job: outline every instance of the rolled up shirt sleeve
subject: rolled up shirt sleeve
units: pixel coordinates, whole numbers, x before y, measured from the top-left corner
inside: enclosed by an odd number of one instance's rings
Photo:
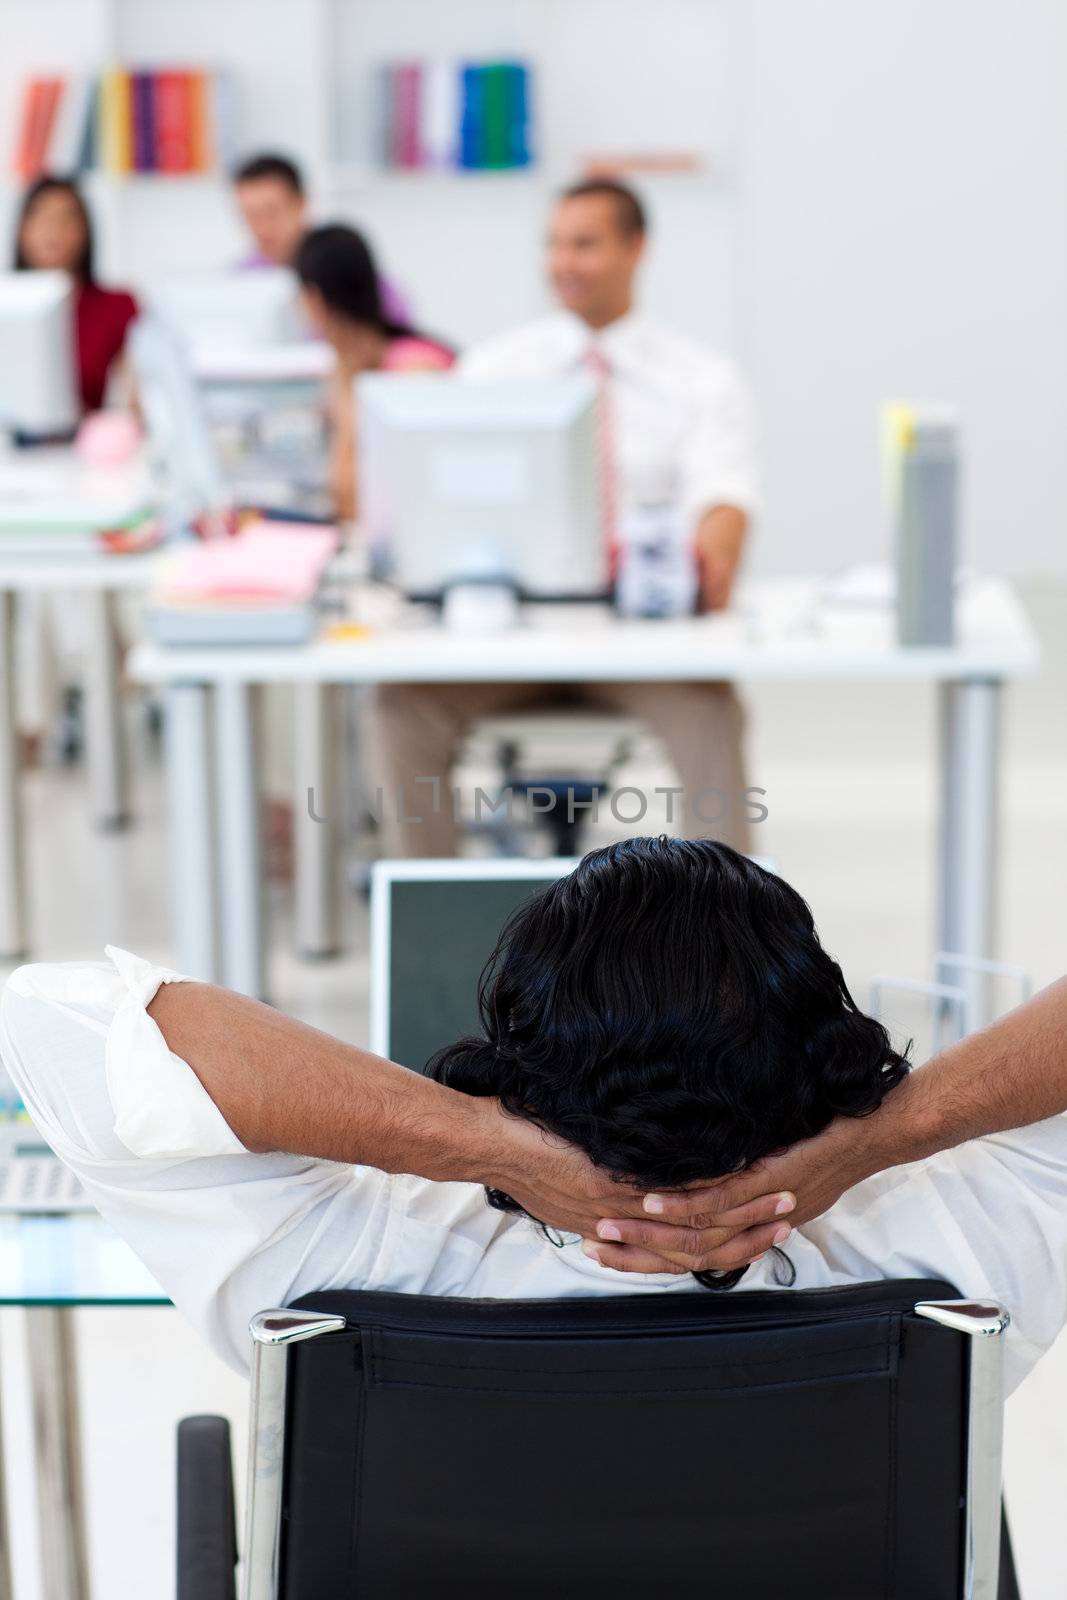
[[[749,385],[731,361],[718,356],[690,381],[691,416],[681,444],[681,495],[685,525],[694,528],[705,513],[720,506],[733,506],[753,517],[759,510],[758,434],[755,403]]]
[[[38,1131],[80,1179],[93,1203],[138,1254],[177,1306],[229,1364],[246,1371],[249,1358],[248,1321],[255,1312],[287,1303],[304,1292],[369,1282],[387,1229],[391,1178],[379,1171],[284,1154],[262,1155],[246,1151],[188,1064],[170,1050],[147,1008],[161,984],[183,981],[177,974],[109,946],[106,962],[25,966],[10,976],[0,1001],[0,1055]]]

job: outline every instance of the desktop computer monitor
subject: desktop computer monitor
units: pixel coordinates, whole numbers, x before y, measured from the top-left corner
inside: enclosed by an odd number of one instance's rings
[[[25,435],[54,436],[73,431],[80,416],[74,345],[73,282],[64,272],[40,270],[0,273],[0,427]]]
[[[361,514],[379,572],[415,598],[438,598],[452,583],[498,579],[513,584],[524,597],[532,599],[604,598],[609,588],[609,557],[604,534],[596,384],[589,375],[476,382],[450,376],[368,374],[357,381]]]
[[[371,878],[370,997],[370,1050],[420,1072],[437,1049],[465,1035],[482,1033],[477,1002],[479,978],[508,919],[524,900],[577,867],[579,858],[492,858],[480,859],[420,859],[376,861]],[[752,856],[751,860],[772,873],[778,865],[768,857]]]
[[[140,318],[129,336],[130,358],[154,456],[164,470],[167,482],[165,513],[170,532],[185,531],[196,518],[228,508],[231,500],[207,423],[202,400],[192,376],[187,353],[171,330],[152,314]]]
[[[292,343],[307,335],[300,311],[298,281],[293,273],[283,268],[265,268],[253,270],[184,275],[160,280],[148,289],[147,308],[179,338],[193,359],[209,358],[221,351],[268,348]]]
[[[372,871],[370,1049],[419,1072],[437,1049],[466,1034],[480,1032],[477,998],[479,977],[508,918],[526,898],[572,870],[578,861],[564,858],[522,859],[493,858],[482,860],[389,860],[377,862]]]

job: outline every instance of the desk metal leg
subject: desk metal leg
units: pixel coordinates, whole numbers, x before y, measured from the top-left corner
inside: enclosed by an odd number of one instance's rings
[[[295,780],[294,809],[296,942],[299,954],[317,959],[335,954],[339,946],[339,899],[337,877],[337,753],[341,736],[337,690],[329,685],[299,685],[295,692]]]
[[[998,679],[945,683],[941,689],[941,895],[939,913],[940,948],[968,956],[990,958],[995,954],[1000,701],[1001,685]],[[968,979],[971,1027],[981,1027],[987,1019],[990,982],[980,974]]]
[[[27,1336],[35,1436],[37,1489],[43,1600],[89,1600],[89,1574],[83,1497],[73,1312],[71,1307],[46,1306],[27,1309]]]
[[[10,1527],[8,1511],[6,1475],[6,1453],[7,1443],[0,1418],[0,1600],[14,1600],[11,1556]]]
[[[15,656],[15,596],[10,590],[0,590],[0,959],[16,959],[26,954],[25,893],[22,816],[20,790],[16,715]]]
[[[86,739],[86,759],[93,815],[100,828],[113,829],[126,824],[129,812],[126,755],[120,703],[118,642],[113,595],[104,590],[85,591],[79,598],[87,619],[87,654],[85,671]]]
[[[222,972],[225,986],[259,999],[264,993],[263,925],[259,803],[252,687],[248,684],[224,682],[215,686],[216,781],[218,800],[219,849],[219,879],[221,895]]]
[[[204,684],[174,684],[165,691],[165,751],[171,870],[172,920],[176,964],[185,975],[204,981],[218,981],[215,911],[215,883],[211,753],[208,734],[209,691]]]

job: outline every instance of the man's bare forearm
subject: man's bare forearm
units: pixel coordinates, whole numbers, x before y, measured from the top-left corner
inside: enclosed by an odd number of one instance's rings
[[[913,1074],[892,1093],[871,1123],[877,1125],[878,1153],[884,1165],[904,1164],[979,1137],[1038,1122],[1067,1110],[1067,979],[1061,979],[986,1029],[949,1048]]]
[[[373,1166],[388,1172],[410,1172],[440,1180],[493,1182],[493,1144],[500,1139],[490,1101],[465,1096],[237,994],[205,984],[183,983],[162,985],[148,1009],[171,1050],[189,1064],[239,1140],[251,1151],[286,1150],[293,1153]]]
[[[170,1049],[190,1066],[241,1143],[252,1152],[284,1151],[443,1181],[475,1182],[508,1192],[529,1214],[564,1232],[592,1236],[599,1220],[610,1215],[640,1215],[643,1196],[598,1168],[583,1153],[504,1110],[496,1099],[467,1096],[302,1024],[266,1006],[210,985],[182,983],[162,986],[148,1008]],[[770,1203],[747,1210],[743,1223],[768,1223],[776,1215]]]
[[[888,1168],[910,1164],[976,1138],[1039,1122],[1067,1110],[1067,979],[1062,979],[990,1027],[943,1052],[894,1088],[877,1111],[866,1117],[838,1117],[823,1132],[709,1187],[645,1197],[645,1210],[658,1220],[610,1219],[611,1232],[599,1237],[619,1241],[600,1249],[605,1264],[625,1266],[627,1251],[638,1258],[644,1249],[691,1270],[701,1270],[710,1263],[695,1250],[694,1229],[710,1229],[724,1213],[784,1191],[796,1199],[788,1213],[790,1223],[800,1225],[824,1214],[853,1186]],[[764,1231],[737,1232],[732,1245],[748,1261],[766,1247]],[[721,1251],[714,1266],[725,1264]]]
[[[742,555],[748,521],[746,513],[735,506],[719,505],[705,512],[698,523],[695,542],[699,579],[701,609],[708,611],[717,610],[728,605]]]

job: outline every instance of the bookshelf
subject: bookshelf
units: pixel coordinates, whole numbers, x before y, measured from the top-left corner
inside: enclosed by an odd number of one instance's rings
[[[19,187],[11,171],[22,85],[35,72],[81,73],[109,65],[229,67],[237,78],[237,148],[283,148],[303,163],[318,215],[350,218],[367,229],[392,274],[411,292],[425,325],[461,341],[534,313],[543,302],[537,256],[545,209],[553,191],[580,171],[584,157],[640,150],[690,152],[699,169],[637,178],[661,234],[685,238],[686,250],[654,253],[648,273],[650,305],[720,343],[730,342],[736,281],[733,219],[737,149],[731,59],[735,0],[450,0],[144,0],[4,0],[6,48],[0,61],[0,226],[8,239]],[[534,165],[504,172],[385,170],[375,160],[372,87],[382,61],[522,58],[531,64]],[[242,242],[224,174],[110,176],[96,171],[86,180],[99,230],[103,275],[134,286],[157,273],[222,264],[240,255]]]

